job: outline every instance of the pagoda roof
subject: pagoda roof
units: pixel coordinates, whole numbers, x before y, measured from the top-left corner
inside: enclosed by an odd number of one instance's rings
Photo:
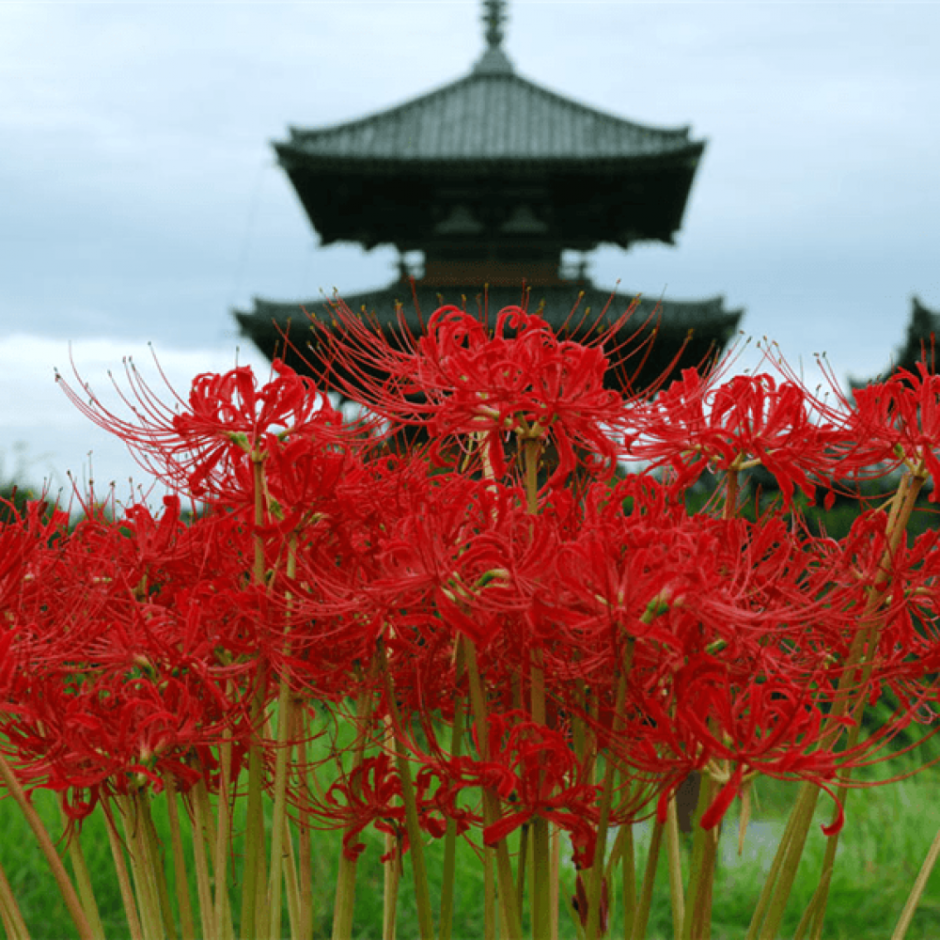
[[[537,285],[525,291],[522,287],[492,286],[485,290],[479,285],[444,287],[399,282],[382,289],[341,297],[349,308],[372,318],[393,342],[402,318],[407,328],[418,335],[432,312],[447,302],[495,320],[495,313],[510,305],[522,305],[539,312],[554,330],[576,339],[583,339],[617,320],[636,299],[636,295],[604,290],[589,284]],[[722,296],[698,301],[678,301],[640,297],[635,312],[622,328],[621,341],[638,332],[630,347],[634,349],[656,332],[650,348],[639,354],[633,366],[627,361],[612,363],[611,384],[622,371],[632,376],[644,359],[635,381],[637,387],[648,385],[669,367],[688,368],[720,354],[737,330],[744,310],[726,310]],[[255,297],[252,311],[233,311],[241,329],[269,359],[278,355],[299,370],[310,371],[305,362],[317,364],[316,334],[309,332],[309,314],[315,315],[321,323],[331,322],[330,300],[323,298],[305,302],[276,302]],[[682,349],[678,363],[672,361]]]
[[[586,251],[606,242],[626,248],[639,241],[674,243],[705,142],[691,139],[689,127],[661,128],[630,121],[563,96],[517,74],[501,45],[505,0],[484,0],[487,47],[468,75],[404,103],[355,120],[317,128],[291,127],[287,141],[273,142],[278,157],[323,245],[345,240],[370,247],[390,243],[402,251],[440,251],[454,257],[483,246],[499,255],[532,259],[544,249],[556,253],[565,248]]]
[[[665,129],[632,122],[564,97],[516,74],[504,56],[488,66],[486,55],[469,75],[400,105],[360,119],[316,129],[290,128],[290,141],[274,144],[281,162],[289,170],[298,162],[308,165],[365,164],[372,169],[469,162],[485,166],[538,162],[582,165],[673,159],[698,160],[704,149],[704,142],[691,140],[689,127]]]

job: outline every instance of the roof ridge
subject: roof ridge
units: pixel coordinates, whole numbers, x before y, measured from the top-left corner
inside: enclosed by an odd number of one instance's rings
[[[600,120],[608,126],[671,140],[688,139],[691,131],[690,124],[673,127],[662,127],[621,117],[608,111],[568,97],[514,71],[506,59],[507,69],[498,68],[498,63],[491,68],[476,68],[468,74],[439,86],[397,105],[371,112],[359,118],[317,127],[288,126],[292,141],[297,143],[359,128],[366,125],[395,120],[403,114],[420,110],[442,98],[459,93],[462,88],[497,81],[519,86],[553,104],[574,113]],[[501,50],[494,48],[487,51],[476,66],[481,66],[488,55],[505,58]]]

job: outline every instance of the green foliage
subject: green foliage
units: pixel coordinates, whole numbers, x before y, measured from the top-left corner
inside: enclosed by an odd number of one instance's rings
[[[873,940],[890,935],[933,836],[940,827],[940,773],[929,770],[911,780],[850,793],[846,806],[847,820],[834,876],[824,936],[833,940]],[[741,858],[737,856],[738,819],[730,813],[725,822],[715,888],[715,921],[712,936],[724,940],[742,940],[796,786],[762,779],[758,787],[758,803]],[[0,860],[9,876],[35,940],[55,940],[74,936],[74,928],[15,803],[3,799],[0,803]],[[80,836],[95,886],[107,937],[127,936],[120,897],[113,879],[107,837],[99,813],[84,826]],[[379,860],[385,849],[381,834],[368,833],[357,879],[355,938],[365,940],[381,935],[383,868]],[[482,877],[471,846],[463,844],[459,856],[454,939],[466,940],[483,936]],[[317,833],[314,849],[315,881],[318,915],[315,925],[315,937],[329,936],[339,840],[338,833]],[[785,922],[783,936],[792,936],[817,884],[826,841],[818,826],[813,826]],[[940,872],[934,872],[909,933],[909,940],[929,940],[940,934]],[[650,923],[650,937],[664,938],[673,936],[664,855]],[[410,886],[411,871],[406,858],[399,904],[398,935],[402,940],[417,936],[417,921]],[[53,832],[63,831],[54,798],[48,793],[36,793],[36,804]],[[647,823],[637,825],[637,862],[641,875],[650,831]],[[442,866],[441,843],[430,844],[428,860],[431,877],[439,882]],[[619,896],[614,885],[611,938],[618,938]],[[561,917],[562,938],[573,940],[577,933],[569,920]],[[567,866],[561,890],[572,893],[575,872]],[[826,823],[832,806],[826,799],[820,805],[817,822]],[[157,829],[168,846],[165,819],[157,812]]]

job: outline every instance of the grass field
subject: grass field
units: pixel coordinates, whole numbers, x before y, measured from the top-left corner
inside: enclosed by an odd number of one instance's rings
[[[913,779],[888,786],[852,792],[847,805],[847,819],[833,881],[824,937],[839,940],[889,937],[934,834],[940,829],[940,770],[928,771]],[[753,905],[774,850],[792,787],[763,780],[758,793],[759,800],[741,857],[737,852],[737,818],[730,813],[724,825],[715,891],[713,938],[720,940],[744,938]],[[0,812],[0,857],[35,939],[50,940],[75,936],[74,928],[13,801],[1,801]],[[100,820],[91,819],[80,837],[89,863],[108,940],[129,936],[113,876],[106,834]],[[369,847],[362,857],[357,885],[355,936],[363,939],[381,936],[383,870],[378,860],[382,850],[380,836],[369,836]],[[482,874],[471,847],[464,846],[458,879],[453,937],[469,940],[482,936]],[[327,832],[318,838],[315,849],[316,937],[329,936],[338,836]],[[813,827],[782,935],[791,936],[815,887],[826,842],[820,831]],[[933,874],[908,936],[922,940],[940,937],[940,874]],[[673,936],[664,857],[653,906],[649,937],[664,938]],[[408,890],[409,871],[406,863],[399,909],[399,939],[417,937],[417,923]],[[61,831],[55,804],[41,793],[36,800],[55,831]],[[636,833],[638,866],[641,870],[650,826],[638,823]],[[433,881],[441,868],[439,846],[431,846],[429,860]],[[575,926],[562,914],[562,937],[577,937]],[[613,901],[611,937],[618,937],[619,904]],[[826,821],[832,807],[825,797],[820,803],[819,822]],[[569,872],[565,891],[573,889],[573,872]]]

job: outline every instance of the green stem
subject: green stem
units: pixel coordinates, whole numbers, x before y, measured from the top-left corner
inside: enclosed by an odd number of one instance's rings
[[[519,840],[519,846],[517,854],[516,877],[516,904],[519,911],[523,910],[525,895],[528,860],[533,853],[532,843],[534,839],[530,822],[524,822],[518,830]],[[527,872],[533,883],[529,890],[534,892],[534,877],[531,872]]]
[[[416,903],[421,940],[434,940],[435,935],[424,855],[423,838],[419,820],[416,795],[412,778],[410,761],[402,738],[403,730],[392,679],[383,647],[379,651],[379,666],[385,680],[387,702],[394,729],[395,753],[405,810],[406,826],[408,834]]]
[[[263,729],[267,676],[267,667],[262,663],[258,669],[255,689],[252,697],[251,712],[252,729],[248,757],[248,790],[245,847],[245,864],[242,888],[241,931],[243,935],[264,935],[257,925],[263,918],[265,885],[267,880],[265,859],[266,843],[263,800],[264,748],[260,739]]]
[[[647,855],[647,859],[643,882],[633,924],[630,940],[642,940],[646,933],[650,914],[657,867],[664,831],[664,825],[657,820],[654,824]]]
[[[284,875],[286,886],[286,899],[291,939],[298,940],[303,936],[302,929],[303,924],[301,894],[292,835],[288,830],[285,841],[284,864]],[[303,839],[302,832],[299,838]]]
[[[215,894],[214,899],[215,933],[220,938],[227,938],[233,931],[231,921],[231,907],[229,899],[227,866],[230,849],[233,802],[232,797],[232,743],[230,739],[224,739],[219,746],[219,790],[216,803],[217,809],[217,817],[212,870],[214,877]]]
[[[287,860],[284,849],[285,841],[291,839],[287,824],[287,798],[288,766],[291,747],[289,742],[294,723],[292,715],[294,700],[291,694],[289,666],[285,663],[282,667],[279,683],[278,710],[277,715],[278,723],[277,746],[275,764],[270,871],[267,901],[268,911],[267,936],[277,938],[281,937],[281,898],[282,876]],[[286,573],[289,580],[296,576],[296,559],[297,537],[294,532],[289,537]],[[286,607],[284,653],[286,657],[289,653],[289,642],[287,635],[290,627],[292,596],[288,593],[285,597]]]
[[[495,850],[489,846],[484,846],[484,940],[496,940],[497,936],[496,917],[497,913],[496,894],[496,879],[494,875],[494,868]]]
[[[139,807],[139,815],[142,821],[141,835],[153,874],[161,914],[165,933],[169,940],[177,940],[177,932],[170,899],[170,894],[166,876],[167,870],[161,844],[153,822],[149,793],[139,790],[136,795],[136,801]]]
[[[106,803],[104,807],[106,826],[117,878],[129,930],[132,940],[143,940],[143,934],[135,897],[126,864],[123,843],[114,823],[113,808]]]
[[[95,932],[96,937],[103,939],[105,935],[85,858],[82,848],[78,832],[70,832],[67,837],[69,856],[82,905],[88,916],[92,928]],[[64,796],[60,802],[61,815],[64,823],[68,828],[68,818],[65,812]]]
[[[514,880],[506,839],[502,839],[495,845],[498,885],[498,898],[503,919],[511,939],[521,937],[521,920],[515,899]],[[485,693],[477,661],[474,644],[462,637],[460,642],[465,642],[465,648],[470,688],[471,704],[474,720],[478,728],[478,739],[481,752],[480,757],[485,763],[488,759],[488,724]],[[500,820],[501,812],[498,797],[492,787],[485,787],[483,794],[483,803],[485,826],[491,826]]]
[[[274,785],[274,804],[272,818],[271,857],[267,903],[269,916],[266,936],[277,938],[281,936],[282,878],[286,858],[285,844],[290,838],[287,822],[287,792],[288,760],[290,752],[289,734],[292,723],[291,714],[293,703],[287,672],[281,675],[278,705],[278,730]]]
[[[682,940],[709,940],[711,929],[711,910],[718,835],[717,829],[704,830],[698,822],[713,798],[715,783],[710,774],[702,773],[698,803],[694,817],[693,851],[690,866],[691,873],[682,932]]]
[[[190,792],[192,812],[192,841],[196,875],[197,892],[203,940],[217,940],[216,921],[214,911],[208,850],[214,843],[212,832],[208,793],[204,779],[200,779]]]
[[[402,860],[398,841],[393,833],[387,832],[385,836],[385,851],[389,858],[384,864],[383,893],[383,923],[382,936],[383,940],[395,940],[396,932],[396,918]]]
[[[928,879],[940,853],[940,831],[937,832],[932,843],[892,935],[891,940],[903,940],[906,934],[927,883]]]
[[[265,861],[266,841],[262,797],[265,756],[262,735],[266,703],[268,670],[265,662],[260,662],[256,675],[256,683],[251,702],[251,739],[248,756],[248,797],[245,848],[245,864],[242,887],[241,934],[261,934],[269,925],[262,925],[266,880]],[[265,584],[264,542],[259,533],[265,522],[266,510],[264,462],[264,452],[254,451],[251,455],[254,498],[254,518],[252,584],[259,585]]]
[[[621,827],[615,846],[615,851],[620,843],[620,852],[622,869],[621,896],[623,908],[623,936],[628,940],[633,936],[637,913],[636,873],[635,852],[632,824],[626,824]]]
[[[168,774],[165,781],[165,788],[173,856],[175,888],[180,917],[182,940],[195,940],[196,934],[191,904],[188,881],[177,802],[177,790],[172,775]]]
[[[675,797],[669,799],[667,810],[667,817],[665,834],[669,872],[669,876],[674,938],[680,940],[685,919],[685,913],[682,870],[681,869],[681,853]]]
[[[0,914],[2,914],[2,923],[9,940],[29,940],[29,932],[2,865],[0,865]]]
[[[831,868],[825,871],[798,925],[792,940],[802,940],[811,922],[815,917],[821,901],[825,898],[831,878],[832,872]]]
[[[543,447],[542,439],[526,439],[523,444],[524,470],[524,481],[528,513],[535,514],[538,510],[538,473]]]
[[[140,815],[137,800],[134,795],[122,795],[115,798],[121,814],[125,840],[128,850],[144,940],[162,940],[163,932],[159,897],[154,874],[155,860],[150,858],[144,823]]]
[[[357,860],[348,858],[341,849],[334,907],[333,930],[332,934],[333,940],[346,940],[351,936],[355,902],[355,889]],[[358,797],[358,788],[356,772],[363,762],[366,742],[366,730],[371,720],[373,708],[373,695],[370,683],[363,679],[356,703],[355,732],[357,736],[352,767],[352,785],[356,790],[353,795]]]
[[[445,836],[442,887],[439,926],[439,940],[451,940],[454,905],[454,893],[456,870],[457,825],[455,820],[449,818]],[[455,760],[462,755],[465,723],[465,711],[460,701],[454,701],[454,720],[451,732],[450,753]],[[465,671],[465,657],[463,644],[459,642],[456,645],[454,666],[455,688],[460,686]]]
[[[532,840],[532,872],[533,876],[531,906],[533,936],[549,938],[553,932],[552,927],[553,920],[557,919],[557,911],[552,911],[551,902],[550,837],[548,819],[537,814],[531,822]],[[545,684],[542,649],[534,649],[531,670],[531,711],[533,721],[544,727],[547,723]],[[545,772],[544,767],[539,770],[541,777]],[[534,460],[526,464],[531,467]],[[539,791],[543,787],[540,780]]]
[[[600,927],[600,914],[606,853],[606,843],[611,811],[616,767],[612,754],[608,752],[602,789],[595,852],[587,891],[588,903],[588,916],[585,934],[588,940],[596,940]],[[628,679],[632,668],[635,641],[631,638],[625,645],[615,695],[613,733],[615,738],[621,731]],[[659,608],[651,604],[643,616],[644,622],[651,622]]]
[[[95,935],[92,927],[49,834],[29,800],[11,767],[4,756],[0,754],[0,775],[9,792],[14,798],[32,830],[56,882],[71,917],[82,940],[94,940]]]
[[[313,856],[313,831],[311,827],[301,824],[298,834],[299,844],[299,903],[300,907],[299,930],[294,940],[312,940],[314,930]],[[298,767],[307,768],[307,739],[306,716],[299,707],[295,712],[296,731],[295,736],[299,757]],[[308,777],[304,777],[303,786],[309,787]]]
[[[763,891],[754,915],[748,937],[752,936],[759,913],[766,911],[762,926],[753,935],[764,940],[773,940],[777,937],[791,889],[795,879],[820,792],[814,784],[804,781],[791,814],[792,827],[788,824],[787,838],[781,840],[774,866],[768,876],[765,886],[772,884],[771,893],[765,902]]]

